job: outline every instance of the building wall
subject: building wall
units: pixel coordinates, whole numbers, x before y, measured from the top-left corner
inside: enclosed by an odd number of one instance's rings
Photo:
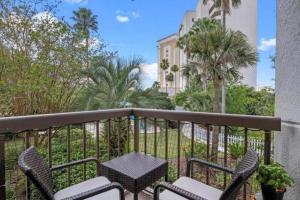
[[[176,45],[178,40],[178,36],[176,35],[172,35],[158,42],[158,58],[159,56],[158,62],[159,74],[158,78],[161,86],[161,91],[164,92],[170,92],[170,96],[175,95],[176,92],[179,91],[180,79],[180,73],[179,71],[175,73],[173,71],[174,77],[174,81],[172,82],[167,82],[165,78],[168,73],[171,73],[171,69],[170,69],[173,65],[177,65],[179,68],[179,50]],[[163,59],[167,59],[169,62],[170,68],[164,71],[160,68],[160,63],[161,63]]]
[[[231,10],[231,15],[227,15],[226,20],[226,27],[235,30],[239,30],[243,32],[247,37],[251,45],[256,49],[257,35],[257,0],[243,0],[239,8]],[[205,17],[212,17],[222,22],[222,17],[220,9],[213,6],[213,1],[208,1],[208,3],[204,5],[201,0],[199,0],[197,5],[195,11],[187,11],[184,16],[178,32],[178,38],[189,32],[195,20],[204,18]],[[254,66],[244,67],[240,69],[240,72],[243,78],[242,77],[241,83],[252,87],[256,88],[257,78],[257,69],[256,65]],[[183,50],[177,48],[178,54],[179,59],[174,62],[181,68],[176,83],[177,87],[181,90],[186,87],[187,81],[185,77],[181,75],[181,71],[182,67],[187,64],[187,57]],[[163,52],[162,46],[167,44],[170,38],[166,38],[158,42],[159,49],[158,50],[159,57],[158,61],[162,60],[162,56],[161,52]],[[161,86],[165,86],[164,74],[159,68],[159,81],[161,84]]]
[[[226,27],[231,29],[234,30],[238,30],[244,33],[247,37],[249,42],[255,50],[257,47],[257,0],[243,0],[242,3],[238,9],[233,9],[231,10],[231,14],[226,16]],[[257,84],[257,69],[256,65],[254,66],[249,66],[241,69],[240,71],[242,76],[243,76],[242,83],[252,87],[256,88]]]
[[[196,12],[194,11],[187,11],[184,16],[182,22],[180,26],[179,33],[179,37],[183,36],[184,34],[188,33],[193,25],[193,23],[196,18]],[[186,65],[187,63],[187,57],[185,53],[184,54],[184,50],[180,49],[179,52],[179,65],[182,71],[182,67]],[[187,81],[185,77],[184,76],[180,76],[180,89],[184,89],[186,87],[186,83]]]
[[[300,34],[300,1],[296,0],[277,0],[277,27],[276,60],[275,102],[275,112],[276,116],[281,117],[283,122],[281,132],[276,133],[275,138],[275,160],[285,166],[289,174],[294,177],[295,183],[292,188],[288,188],[286,193],[284,199],[291,200],[300,199],[300,150],[299,146],[300,142],[300,81]]]

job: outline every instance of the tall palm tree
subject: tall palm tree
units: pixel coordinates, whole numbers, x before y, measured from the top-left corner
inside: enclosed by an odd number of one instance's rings
[[[160,64],[160,68],[162,69],[164,73],[164,77],[166,81],[165,85],[166,89],[166,94],[168,92],[167,90],[168,86],[168,83],[166,71],[169,67],[169,63],[168,59],[162,59],[162,62]]]
[[[239,68],[243,66],[251,66],[257,63],[258,58],[256,52],[247,41],[247,39],[245,35],[239,31],[228,30],[224,29],[220,23],[217,20],[205,18],[204,19],[196,21],[189,33],[179,39],[178,46],[183,49],[187,49],[186,44],[190,44],[188,48],[191,52],[191,60],[190,62],[198,66],[200,72],[206,75],[206,77],[212,81],[214,90],[213,97],[213,112],[220,113],[221,111],[221,97],[220,97],[222,82],[225,78],[226,80],[235,79],[235,80],[240,79]],[[216,126],[213,130],[212,159],[215,162],[218,150],[219,130]],[[185,42],[186,38],[190,42]]]
[[[222,11],[222,23],[224,30],[226,27],[226,15],[230,14],[231,10],[231,7],[236,8],[238,8],[240,5],[242,0],[203,0],[203,3],[206,4],[207,4],[208,1],[213,1],[215,7],[220,8]],[[222,112],[225,112],[226,110],[226,80],[223,80],[222,85]]]
[[[179,70],[179,67],[177,65],[173,65],[171,68],[171,70],[174,74],[174,79],[175,85],[174,83],[175,91],[175,95],[177,92],[177,85],[176,74]]]
[[[238,8],[241,4],[242,0],[203,0],[203,3],[206,4],[207,4],[208,1],[213,1],[215,7],[219,8],[221,9],[223,14],[222,15],[222,24],[225,29],[226,27],[226,15],[230,14],[231,10],[231,7],[236,8]]]
[[[98,30],[98,25],[97,16],[93,14],[91,10],[86,8],[80,8],[76,11],[73,11],[73,15],[75,15],[71,18],[73,19],[75,23],[74,25],[74,29],[82,36],[85,41],[86,57],[86,63],[87,69],[89,66],[89,44],[91,33],[92,31],[97,32]]]

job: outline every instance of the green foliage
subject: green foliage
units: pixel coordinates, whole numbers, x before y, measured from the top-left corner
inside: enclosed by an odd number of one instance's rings
[[[174,74],[172,73],[168,73],[165,78],[166,78],[167,81],[170,82],[174,81]]]
[[[244,155],[244,149],[242,145],[238,144],[229,144],[228,149],[229,147],[229,152],[230,154],[233,159],[237,159],[243,156],[241,155]]]
[[[172,73],[173,72],[175,72],[179,71],[179,67],[177,65],[173,65],[171,68]]]
[[[128,98],[128,103],[129,101],[130,106],[134,107],[145,108],[157,108],[161,109],[174,110],[175,106],[173,102],[168,98],[168,94],[160,92],[158,86],[154,84],[151,88],[148,88],[144,90],[140,89],[137,89],[133,91],[132,92]]]
[[[270,186],[275,189],[284,189],[289,186],[293,186],[291,185],[295,182],[294,181],[288,174],[281,165],[277,163],[272,163],[274,164],[266,165],[261,165],[258,170],[258,174],[256,178],[261,184],[265,184]]]
[[[259,91],[255,91],[254,88],[252,88],[247,86],[237,85],[232,85],[228,87],[227,94],[226,111],[229,113],[237,114],[258,115],[264,115],[273,116],[274,114],[274,109],[275,97],[274,90],[269,88],[266,88]]]
[[[191,86],[188,86],[186,89],[176,95],[175,100],[176,105],[181,106],[182,106],[187,110],[201,112],[211,112],[212,110],[212,97],[210,92],[209,91],[205,91],[200,88]]]
[[[84,50],[80,44],[80,39],[77,35],[67,23],[53,14],[57,5],[53,5],[46,1],[20,1],[22,0],[10,1],[4,0],[0,5],[0,36],[1,34],[0,49],[0,111],[1,115],[23,115],[43,113],[61,112],[68,110],[73,100],[74,95],[81,86],[80,70],[82,66],[82,55]]]
[[[160,68],[163,70],[167,70],[169,67],[169,61],[167,59],[163,59],[161,63],[160,64]]]
[[[84,38],[89,38],[90,36],[90,31],[97,31],[98,29],[98,25],[97,16],[93,14],[91,10],[86,8],[84,8],[82,7],[77,10],[79,11],[73,11],[73,15],[75,15],[71,18],[75,21],[74,27],[77,32],[78,30],[78,33],[82,34]]]
[[[171,164],[170,164],[168,168],[168,180],[169,182],[173,182],[177,180],[177,170],[175,166]]]

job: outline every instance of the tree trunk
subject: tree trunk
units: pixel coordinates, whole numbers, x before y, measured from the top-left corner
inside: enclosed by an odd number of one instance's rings
[[[222,84],[222,109],[221,108],[222,113],[225,113],[226,111],[226,81],[227,80],[223,79]],[[222,18],[223,22],[222,23],[224,30],[226,30],[226,11],[224,7],[223,10],[223,20]]]
[[[216,113],[221,113],[221,104],[220,99],[221,101],[221,95],[220,97],[221,91],[222,79],[218,78],[220,77],[215,77],[213,83],[214,90],[213,99],[213,112]],[[214,126],[213,129],[212,138],[212,142],[211,161],[213,162],[217,162],[218,147],[219,139],[219,128],[218,126]]]
[[[88,69],[89,67],[89,36],[87,36],[86,39],[85,44],[86,42],[86,63]]]

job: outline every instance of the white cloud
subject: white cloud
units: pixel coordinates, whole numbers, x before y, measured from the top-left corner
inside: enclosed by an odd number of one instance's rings
[[[267,39],[263,38],[261,40],[260,46],[259,44],[258,50],[263,51],[267,51],[272,48],[276,46],[276,38]]]
[[[131,20],[129,19],[136,19],[140,17],[140,14],[138,12],[132,11],[133,12],[124,11],[119,9],[115,11],[116,15],[117,22],[118,21],[122,23],[125,23],[129,21]]]
[[[88,0],[65,0],[66,2],[74,4],[83,4],[88,2]]]
[[[45,21],[48,22],[57,22],[58,20],[53,14],[53,13],[45,11],[46,12],[41,12],[37,14],[32,17],[33,19],[38,21],[41,22]]]
[[[131,12],[132,17],[135,18],[139,18],[140,16],[140,14],[136,12]]]
[[[129,17],[125,15],[117,15],[116,17],[117,21],[121,23],[125,23],[129,21]]]
[[[141,65],[142,78],[143,84],[146,87],[152,87],[150,86],[154,83],[153,82],[157,81],[157,73],[158,75],[157,71],[158,67],[157,63],[147,64],[145,63]]]

